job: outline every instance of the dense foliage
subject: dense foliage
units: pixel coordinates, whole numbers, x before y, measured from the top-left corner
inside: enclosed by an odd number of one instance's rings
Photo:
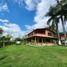
[[[58,26],[59,21],[60,23],[60,19],[62,24],[64,35],[66,34],[66,31],[64,25],[67,20],[67,0],[62,0],[58,1],[60,0],[56,0],[57,2],[57,4],[50,7],[50,8],[47,14],[45,15],[49,17],[47,24],[51,25],[49,24],[51,24],[52,29],[54,30],[57,35],[58,39],[58,42],[60,40]],[[65,35],[65,40],[66,40],[66,36]]]

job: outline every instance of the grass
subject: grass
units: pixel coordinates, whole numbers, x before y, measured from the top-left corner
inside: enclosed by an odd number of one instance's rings
[[[45,46],[47,47],[42,46],[38,46],[37,48],[37,46],[33,46],[19,45],[11,45],[13,46],[8,46],[4,48],[0,48],[0,67],[67,67],[67,47],[57,46],[49,47]]]

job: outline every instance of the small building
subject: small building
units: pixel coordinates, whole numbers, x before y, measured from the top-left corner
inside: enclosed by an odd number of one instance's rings
[[[26,40],[27,42],[32,44],[35,45],[47,45],[45,46],[55,45],[56,43],[57,38],[54,32],[48,28],[39,28],[41,29],[36,29],[29,33],[28,34]]]
[[[64,44],[64,43],[65,37],[67,42],[67,32],[65,35],[62,31],[62,33],[60,33],[60,39],[62,44]]]

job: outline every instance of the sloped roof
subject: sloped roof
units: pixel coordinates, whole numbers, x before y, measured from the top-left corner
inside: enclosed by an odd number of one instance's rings
[[[54,33],[54,31],[50,30],[48,26],[47,28],[40,28],[34,29],[30,32],[28,34],[32,33],[34,31],[39,30],[43,30],[47,29],[52,32]]]

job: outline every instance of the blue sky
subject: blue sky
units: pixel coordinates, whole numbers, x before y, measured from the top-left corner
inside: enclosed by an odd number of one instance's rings
[[[30,11],[26,10],[22,5],[22,7],[18,7],[20,6],[16,3],[15,3],[11,0],[2,0],[0,1],[4,3],[2,4],[6,3],[8,7],[8,11],[0,12],[1,13],[0,18],[6,19],[10,21],[11,22],[18,24],[21,28],[22,29],[26,30],[25,29],[25,26],[23,25],[30,24],[30,25],[33,24],[33,18],[35,14],[35,11]],[[31,22],[32,22],[32,23],[31,24]]]
[[[4,32],[4,35],[10,34],[14,37],[15,35],[15,37],[19,37],[20,35],[20,37],[27,33],[36,28],[42,28],[47,27],[47,23],[46,23],[48,19],[49,18],[45,17],[45,15],[48,11],[50,6],[56,4],[56,1],[54,0],[0,0],[0,27],[3,28]],[[59,29],[61,32],[62,28],[61,23],[60,25],[59,23],[60,27]]]

